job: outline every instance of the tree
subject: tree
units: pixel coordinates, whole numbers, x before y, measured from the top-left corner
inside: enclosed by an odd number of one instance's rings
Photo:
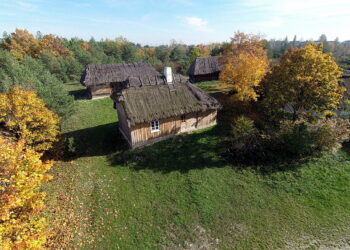
[[[31,147],[37,151],[44,151],[50,149],[52,146],[53,142],[57,141],[57,137],[59,132],[59,126],[58,128],[59,119],[56,114],[46,108],[43,101],[37,97],[36,92],[26,91],[14,87],[10,92],[6,93],[0,94],[0,124],[2,123],[4,127],[16,137],[23,140],[27,146]]]
[[[280,55],[283,55],[291,46],[289,43],[288,37],[286,37],[283,41],[281,45],[280,51]]]
[[[292,42],[292,47],[296,47],[297,43],[297,37],[295,34]]]
[[[199,49],[198,50],[202,57],[209,57],[210,55],[210,48],[209,48],[210,46],[200,44],[200,45],[195,46]]]
[[[83,42],[81,45],[81,46],[84,51],[88,51],[90,46],[89,45],[87,42]]]
[[[13,33],[5,40],[4,45],[10,52],[13,56],[20,60],[23,59],[24,55],[28,55],[32,57],[37,57],[40,55],[41,51],[39,40],[37,39],[31,34],[26,30],[16,29],[17,30]]]
[[[269,114],[275,117],[285,114],[285,107],[287,106],[291,108],[293,112],[293,119],[297,120],[299,111],[312,111],[316,113],[326,113],[331,112],[336,109],[344,92],[344,88],[340,87],[338,82],[342,72],[331,54],[322,52],[322,44],[317,45],[313,44],[309,44],[303,48],[293,48],[288,51],[281,60],[279,64],[273,67],[271,71],[266,76],[263,82],[263,94],[264,98],[263,102]]]
[[[121,49],[117,42],[109,40],[105,40],[103,44],[103,47],[104,53],[108,56],[114,57],[116,62],[120,62],[122,61],[121,54],[122,54]],[[83,50],[86,51],[88,50]]]
[[[210,55],[213,56],[217,56],[221,55],[223,51],[222,46],[216,45],[211,51]]]
[[[0,50],[0,92],[9,92],[13,87],[18,86],[26,90],[35,90],[40,98],[44,100],[47,107],[61,117],[68,117],[73,111],[73,103],[74,99],[63,87],[63,83],[50,73],[41,62],[28,56],[24,56],[23,60],[20,62],[13,57],[8,51]],[[52,69],[57,69],[56,64]],[[60,72],[59,66],[58,64],[58,69]],[[55,57],[52,58],[56,61]]]
[[[46,34],[48,35],[45,35],[39,40],[40,42],[41,51],[48,51],[57,57],[58,56],[68,57],[71,56],[71,51],[65,47],[64,46],[61,39],[51,34]]]
[[[225,45],[224,50],[223,57],[231,57],[237,55],[242,52],[247,52],[251,54],[254,54],[259,57],[263,57],[266,55],[266,51],[262,48],[264,48],[264,41],[261,36],[257,35],[250,34],[246,34],[242,32],[236,32],[233,38],[231,38],[231,42],[230,43]]]
[[[202,53],[201,55],[199,48],[196,46],[192,48],[189,54],[189,57],[190,63],[194,62],[197,58],[202,57]]]
[[[174,47],[171,51],[170,56],[170,60],[174,62],[179,61],[181,59],[182,55],[182,53],[179,47],[178,46]]]
[[[265,40],[264,41],[264,49],[266,50],[268,58],[270,59],[273,58],[273,50],[269,41]]]
[[[37,215],[43,207],[45,194],[38,191],[43,182],[49,180],[50,176],[45,173],[53,166],[51,162],[44,163],[40,160],[41,154],[27,147],[25,142],[21,140],[18,142],[12,139],[6,137],[0,133],[0,228],[0,241],[1,249],[41,249],[47,238],[47,232],[45,229],[45,219]]]
[[[121,48],[122,56],[123,61],[126,62],[131,62],[135,61],[136,55],[136,50],[135,46],[131,43],[127,42],[129,43],[124,43]]]
[[[155,49],[156,51],[156,57],[163,63],[168,63],[170,59],[170,51],[167,47],[163,46],[159,46]]]
[[[235,96],[239,101],[249,101],[251,100],[256,101],[259,95],[257,94],[256,90],[267,71],[268,63],[267,53],[264,49],[264,41],[259,36],[249,35],[243,33],[237,32],[231,40],[231,43],[225,48],[222,61],[224,63],[224,67],[220,74],[220,81],[222,85],[231,89],[237,93]]]
[[[323,45],[323,52],[327,53],[330,52],[331,52],[331,46],[327,39],[327,36],[324,34],[322,34],[319,39],[319,43],[320,41]]]

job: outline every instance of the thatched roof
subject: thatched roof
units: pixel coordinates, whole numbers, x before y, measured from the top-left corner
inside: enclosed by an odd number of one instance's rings
[[[189,75],[203,75],[215,73],[219,72],[222,70],[222,66],[219,61],[219,57],[217,56],[214,57],[198,58],[192,63],[192,64],[189,69]]]
[[[88,65],[82,75],[81,80],[81,84],[86,86],[118,82],[122,82],[126,80],[131,76],[137,77],[140,76],[158,76],[160,75],[150,64],[146,63],[121,63],[119,64],[108,64],[98,65],[92,64]]]
[[[155,120],[173,117],[195,112],[203,112],[207,110],[213,110],[221,108],[221,106],[217,100],[204,92],[204,91],[188,82],[185,78],[179,75],[174,75],[174,79],[173,84],[167,84],[164,77],[155,77],[149,81],[145,81],[141,86],[138,78],[130,78],[125,85],[126,87],[119,92],[114,91],[111,97],[115,101],[120,103],[124,108],[127,117],[133,125],[140,123],[150,122]]]

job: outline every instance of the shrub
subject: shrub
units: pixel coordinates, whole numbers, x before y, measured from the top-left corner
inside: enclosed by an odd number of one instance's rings
[[[246,138],[255,133],[256,131],[254,124],[254,121],[250,119],[243,116],[240,116],[234,120],[234,122],[232,126],[232,135],[234,140],[237,140],[241,138]]]
[[[258,160],[262,160],[265,156],[264,150],[266,139],[259,131],[254,125],[254,121],[250,119],[243,116],[240,116],[234,120],[232,126],[231,145],[229,150],[230,154],[234,157],[234,160],[242,162],[254,162]]]
[[[323,118],[312,121],[308,121],[301,119],[294,122],[292,121],[282,121],[279,132],[278,131],[282,144],[282,146],[285,152],[293,156],[304,156],[312,154],[313,152],[330,151],[334,152],[341,148],[342,143],[350,139],[350,123],[348,120],[340,119],[327,119]]]
[[[282,142],[281,149],[286,153],[290,155],[296,156],[300,156],[307,155],[313,152],[314,148],[314,136],[309,126],[305,122],[301,121],[300,122],[284,121],[281,125],[279,133],[281,137],[280,138]],[[279,138],[277,135],[277,141]]]
[[[350,140],[350,124],[349,120],[341,119],[327,119],[325,120],[321,120],[311,126],[315,132],[315,146],[317,150],[324,151],[331,151],[335,152],[341,148],[343,142]]]

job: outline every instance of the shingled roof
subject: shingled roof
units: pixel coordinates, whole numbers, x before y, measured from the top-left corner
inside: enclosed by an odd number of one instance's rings
[[[192,64],[189,69],[189,75],[203,75],[215,73],[220,72],[222,68],[222,65],[220,65],[218,56],[214,56],[216,57],[197,58]]]
[[[89,64],[82,75],[80,83],[86,86],[95,85],[106,83],[117,82],[122,82],[127,80],[131,76],[137,77],[140,76],[160,76],[160,73],[155,70],[150,64],[141,62],[142,63],[131,63],[109,64],[97,65],[93,64]]]
[[[173,84],[167,84],[164,77],[155,77],[146,81],[144,79],[136,78],[131,78],[125,83],[126,88],[122,89],[120,92],[114,91],[111,97],[115,101],[120,103],[124,108],[127,117],[130,121],[132,125],[173,117],[195,112],[203,112],[207,110],[213,110],[221,108],[220,103],[214,98],[205,93],[204,91],[188,82],[188,80],[179,75],[173,75]]]

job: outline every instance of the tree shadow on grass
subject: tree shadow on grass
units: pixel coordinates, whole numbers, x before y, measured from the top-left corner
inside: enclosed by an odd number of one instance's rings
[[[69,91],[69,94],[74,96],[74,99],[77,100],[85,100],[89,99],[87,89],[78,89],[80,90],[75,90]]]
[[[67,148],[68,154],[70,158],[74,158],[88,156],[100,156],[109,154],[118,151],[127,149],[127,145],[118,129],[118,122],[114,123],[111,123],[89,128],[74,131],[63,134],[66,141]]]
[[[181,135],[155,144],[144,148],[110,155],[109,160],[112,166],[117,166],[122,164],[126,164],[136,170],[150,169],[156,172],[168,173],[174,171],[187,172],[192,169],[217,168],[225,166],[225,159],[220,156],[221,144],[220,132],[221,127],[217,126],[203,131],[185,135]]]

